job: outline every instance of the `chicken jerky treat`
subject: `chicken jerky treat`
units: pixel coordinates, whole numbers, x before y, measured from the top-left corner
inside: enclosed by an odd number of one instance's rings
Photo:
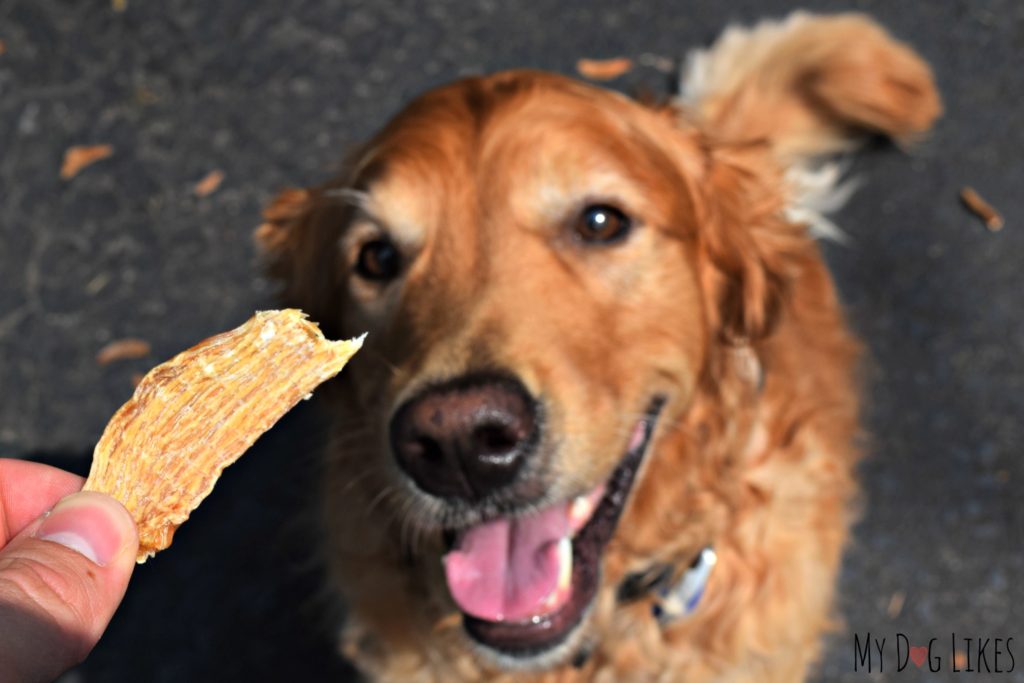
[[[210,338],[151,370],[140,382],[131,399],[112,417],[95,449],[91,471],[83,489],[107,493],[121,502],[131,513],[138,528],[140,546],[137,561],[141,563],[170,544],[175,530],[210,492],[224,468],[239,458],[261,435],[318,385],[337,374],[362,344],[362,339],[330,342],[300,310],[262,311],[238,328]]]

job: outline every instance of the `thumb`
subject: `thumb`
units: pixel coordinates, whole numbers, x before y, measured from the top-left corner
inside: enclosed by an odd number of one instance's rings
[[[138,545],[137,531],[129,514],[114,498],[95,492],[81,492],[65,497],[47,514],[33,522],[0,551],[0,681],[49,681],[84,659],[99,639],[123,596],[134,566]]]

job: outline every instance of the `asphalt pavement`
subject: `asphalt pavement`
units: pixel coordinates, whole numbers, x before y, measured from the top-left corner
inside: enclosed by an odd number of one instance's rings
[[[726,23],[783,15],[797,6],[778,0],[455,2],[223,0],[219,2],[74,2],[62,0],[0,0],[0,388],[0,455],[35,458],[84,473],[103,424],[132,391],[132,377],[189,345],[273,305],[273,287],[262,279],[250,236],[264,204],[282,187],[315,183],[330,175],[345,154],[417,93],[458,76],[524,66],[572,73],[579,57],[682,57],[688,47],[707,44]],[[873,144],[851,166],[862,187],[837,218],[850,243],[825,247],[851,319],[870,350],[867,411],[871,458],[862,466],[866,511],[847,556],[840,589],[845,627],[833,638],[817,681],[1024,681],[1024,312],[1024,125],[1024,4],[1020,0],[864,1],[807,3],[812,10],[866,10],[933,64],[947,110],[931,137],[910,152]],[[64,683],[216,681],[346,681],[353,673],[332,651],[332,607],[324,597],[316,548],[317,444],[325,428],[315,406],[303,406],[258,442],[176,537],[174,548],[139,568],[123,607],[97,650]],[[978,639],[1014,638],[1016,666],[1012,673],[956,673],[977,660]],[[964,185],[972,185],[1005,215],[1005,229],[992,233],[957,200]],[[888,642],[884,672],[854,670],[854,637],[869,633]],[[932,644],[941,671],[897,670],[897,634],[913,645]],[[111,145],[111,154],[68,179],[59,177],[64,150],[76,145]],[[644,66],[610,84],[627,92],[668,92],[670,77]],[[152,346],[145,356],[99,365],[95,354],[111,340],[140,337]],[[224,178],[211,192],[197,192],[196,184],[217,170]]]

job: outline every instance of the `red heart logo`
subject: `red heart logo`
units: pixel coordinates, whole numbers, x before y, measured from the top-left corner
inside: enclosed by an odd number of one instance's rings
[[[910,658],[919,669],[926,659],[928,648],[923,646],[917,647],[912,646],[910,649]]]

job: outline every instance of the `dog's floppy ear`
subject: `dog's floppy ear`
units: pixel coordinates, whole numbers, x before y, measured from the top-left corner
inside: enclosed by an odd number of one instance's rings
[[[943,109],[929,65],[908,46],[897,40],[868,17],[860,14],[816,15],[798,11],[781,21],[764,21],[751,28],[729,27],[711,48],[691,53],[680,97],[718,137],[735,142],[763,140],[772,145],[777,157],[786,164],[852,148],[864,133],[882,134],[900,141],[914,141],[926,132]]]
[[[289,188],[280,192],[262,212],[264,222],[255,230],[254,237],[257,246],[267,262],[267,272],[272,278],[286,280],[290,278],[295,264],[292,256],[300,241],[297,234],[312,203],[312,193],[309,189]]]
[[[798,261],[796,252],[813,248],[802,228],[790,224],[782,215],[786,207],[803,213],[819,234],[832,235],[836,229],[820,216],[821,210],[833,210],[843,201],[844,191],[830,192],[839,169],[812,165],[819,156],[851,149],[866,132],[883,134],[898,140],[913,140],[924,134],[942,110],[930,68],[916,53],[865,16],[857,14],[819,16],[797,11],[784,21],[765,21],[750,29],[730,27],[710,49],[692,53],[681,99],[686,116],[712,137],[709,170],[698,195],[708,216],[700,221],[706,263],[705,290],[715,299],[711,305],[712,323],[726,338],[754,340],[769,333],[781,313]],[[784,168],[794,171],[786,184],[779,176]]]
[[[339,267],[336,243],[349,212],[344,203],[331,200],[323,188],[296,189],[283,190],[263,211],[264,222],[256,229],[254,236],[257,245],[264,257],[268,276],[283,283],[282,299],[284,304],[301,308],[330,335],[336,331],[338,313],[332,306],[339,280]]]
[[[786,301],[799,254],[810,247],[804,227],[791,224],[783,217],[784,199],[777,167],[770,161],[767,149],[722,147],[712,150],[709,174],[700,187],[698,244],[702,254],[701,276],[711,328],[726,343],[754,342],[768,336],[775,327]]]

